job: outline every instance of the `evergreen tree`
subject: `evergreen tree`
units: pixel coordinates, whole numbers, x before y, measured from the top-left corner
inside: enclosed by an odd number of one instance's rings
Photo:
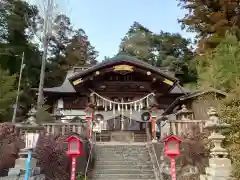
[[[137,22],[134,22],[133,24],[128,31],[122,41],[120,45],[120,51],[122,51],[126,52],[131,55],[136,57],[137,58],[145,61],[150,62],[151,55],[151,37],[152,33],[146,28]]]
[[[0,68],[0,122],[10,121],[12,118],[11,119],[11,114],[17,93],[15,85],[16,83],[16,76],[14,75],[8,75],[10,74],[6,71]]]

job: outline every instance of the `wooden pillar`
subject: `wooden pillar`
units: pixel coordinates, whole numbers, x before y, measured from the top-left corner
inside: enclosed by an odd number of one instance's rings
[[[87,137],[90,139],[92,139],[92,135],[93,123],[94,117],[95,101],[95,97],[93,93],[91,93],[89,97],[90,97],[89,102],[85,111],[86,115],[87,125],[88,130],[87,128],[88,133]]]

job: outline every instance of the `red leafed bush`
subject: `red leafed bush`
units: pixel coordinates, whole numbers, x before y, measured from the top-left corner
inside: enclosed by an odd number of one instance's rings
[[[14,167],[15,160],[16,160],[18,156],[17,157],[20,148],[24,146],[23,142],[17,134],[15,130],[15,128],[13,124],[9,123],[4,123],[0,124],[0,176],[6,176],[9,168]]]
[[[38,160],[38,165],[41,169],[43,174],[45,174],[48,179],[55,180],[69,180],[70,178],[71,165],[71,161],[70,157],[66,156],[67,146],[68,145],[64,142],[67,137],[68,137],[73,134],[69,134],[64,136],[60,135],[40,135],[38,143],[36,149],[35,154],[36,152],[36,157]],[[77,159],[77,172],[84,174],[86,163],[88,157],[89,151],[88,141],[84,140],[83,157]]]

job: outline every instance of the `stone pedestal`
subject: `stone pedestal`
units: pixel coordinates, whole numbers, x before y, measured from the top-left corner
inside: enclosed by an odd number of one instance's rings
[[[9,171],[8,175],[11,176],[16,175],[25,174],[26,169],[26,165],[27,161],[28,150],[24,150],[26,149],[22,150],[21,150],[19,154],[21,156],[17,159],[16,159],[14,168],[9,169]],[[37,163],[37,159],[35,158],[34,157],[34,152],[32,155],[30,167],[30,176],[39,175],[40,173],[40,168],[35,166],[38,164]]]

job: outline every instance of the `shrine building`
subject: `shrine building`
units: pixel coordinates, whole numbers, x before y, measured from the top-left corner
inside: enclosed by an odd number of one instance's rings
[[[58,87],[44,88],[44,95],[46,99],[46,103],[51,107],[49,111],[53,114],[62,114],[56,121],[64,123],[86,119],[86,109],[90,108],[93,109],[94,116],[100,118],[101,122],[101,129],[104,131],[130,131],[137,132],[145,131],[146,124],[151,120],[145,117],[149,111],[154,111],[157,120],[163,117],[176,118],[174,115],[181,107],[184,104],[193,111],[193,115],[195,119],[202,118],[207,111],[203,109],[199,112],[199,102],[198,97],[210,91],[191,91],[181,86],[180,82],[169,71],[158,68],[135,58],[124,54],[119,54],[111,59],[101,62],[94,66],[76,67],[68,71],[65,79],[62,85]],[[220,91],[217,94],[223,95]],[[158,132],[160,127],[157,128]]]

